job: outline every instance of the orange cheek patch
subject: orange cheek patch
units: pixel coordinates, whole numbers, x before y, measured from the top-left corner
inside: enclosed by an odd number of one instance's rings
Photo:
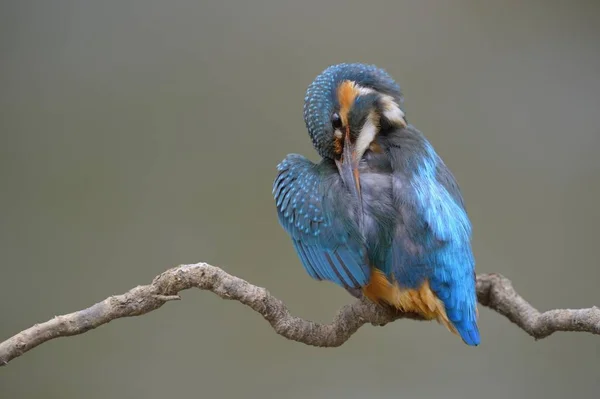
[[[340,117],[344,126],[347,126],[348,122],[348,116],[349,112],[353,105],[355,100],[359,93],[354,82],[346,80],[342,82],[339,86],[337,91],[338,101],[340,105]]]
[[[342,139],[337,137],[335,137],[334,140],[334,150],[337,155],[339,155],[341,154],[343,150],[343,146]]]

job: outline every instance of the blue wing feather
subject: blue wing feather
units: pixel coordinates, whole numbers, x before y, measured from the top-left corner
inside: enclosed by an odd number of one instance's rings
[[[314,279],[321,280],[317,271],[312,265],[312,263],[309,259],[305,249],[300,241],[293,240],[294,247],[298,255],[308,274]]]
[[[429,280],[432,289],[444,304],[447,315],[465,342],[470,345],[478,345],[480,340],[477,326],[474,260],[470,245],[471,227],[458,186],[452,174],[432,148],[429,143],[425,143],[426,152],[409,176],[404,170],[395,170],[394,183],[395,194],[402,221],[398,226],[394,238],[392,252],[392,269],[398,280],[405,284],[417,286],[425,279]]]
[[[325,164],[316,165],[300,155],[290,154],[278,165],[278,174],[272,187],[280,223],[292,240],[296,251],[307,273],[314,279],[331,281],[345,288],[357,288],[366,284],[371,276],[366,257],[366,250],[358,232],[347,212],[347,209],[334,203],[327,194],[335,189],[339,175]],[[343,197],[338,190],[335,197],[338,201]]]

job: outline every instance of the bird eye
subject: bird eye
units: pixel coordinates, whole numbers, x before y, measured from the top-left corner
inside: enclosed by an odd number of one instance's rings
[[[338,129],[342,127],[342,122],[340,117],[338,113],[334,113],[331,117],[331,120],[332,126],[334,129]]]

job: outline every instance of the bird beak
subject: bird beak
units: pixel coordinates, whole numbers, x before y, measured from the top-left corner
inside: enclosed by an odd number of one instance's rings
[[[350,138],[350,130],[347,126],[345,135],[344,146],[344,161],[349,160],[348,164],[350,165],[354,182],[359,198],[361,193],[359,172],[358,168],[359,164],[359,159],[357,159],[357,156],[355,144],[352,144]]]
[[[358,168],[360,160],[357,157],[355,146],[356,145],[351,143],[350,136],[350,131],[349,127],[346,127],[345,132],[344,142],[342,156],[342,160],[337,160],[336,163],[342,179],[351,190],[353,194],[359,201],[362,209],[362,201],[360,183],[360,177]]]

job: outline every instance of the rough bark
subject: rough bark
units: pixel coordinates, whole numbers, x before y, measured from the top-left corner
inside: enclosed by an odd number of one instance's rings
[[[211,291],[224,299],[236,300],[259,313],[269,322],[276,333],[288,339],[317,347],[337,347],[346,342],[359,328],[367,323],[380,326],[402,318],[419,319],[418,315],[398,312],[389,308],[378,306],[364,300],[358,300],[341,308],[331,323],[322,324],[292,316],[282,300],[273,296],[264,288],[253,285],[242,279],[231,275],[219,268],[205,263],[178,266],[168,270],[157,276],[151,284],[136,287],[121,295],[112,296],[83,310],[55,317],[48,321],[33,326],[0,343],[0,365],[5,365],[13,359],[51,339],[81,334],[118,318],[142,315],[159,308],[168,301],[180,299],[178,293],[186,289],[195,288]],[[483,274],[477,276],[477,293],[479,302],[501,314],[536,339],[544,338],[557,331],[581,331],[600,335],[600,309],[596,307],[585,309],[556,309],[540,313],[517,293],[508,279],[498,274]]]

